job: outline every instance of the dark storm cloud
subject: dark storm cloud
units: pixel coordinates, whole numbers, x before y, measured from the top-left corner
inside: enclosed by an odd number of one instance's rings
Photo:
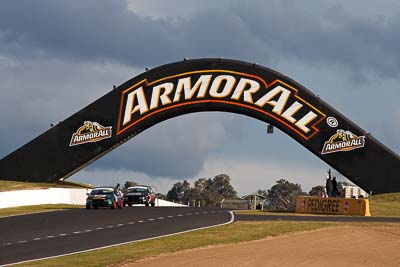
[[[158,177],[163,177],[167,176],[174,177],[185,178],[194,176],[202,166],[208,154],[221,148],[225,138],[227,138],[223,121],[228,115],[216,116],[215,113],[200,113],[195,116],[191,115],[182,116],[175,120],[173,119],[160,123],[134,138],[113,152],[101,159],[88,169],[93,169],[116,170],[120,169],[125,170],[133,170]]]
[[[326,7],[320,5],[314,6],[303,1],[274,1],[266,3],[265,1],[247,2],[242,1],[230,8],[232,13],[236,15],[236,21],[240,21],[241,27],[236,28],[236,32],[228,32],[229,38],[242,38],[241,49],[245,51],[253,49],[255,43],[264,48],[271,59],[292,58],[311,65],[335,65],[345,68],[356,76],[361,76],[367,71],[373,71],[380,75],[390,77],[398,77],[400,66],[400,55],[397,51],[400,40],[400,14],[389,18],[380,18],[372,17],[368,18],[354,17],[341,6],[337,5]],[[204,31],[216,21],[202,16],[203,20],[199,25],[204,25]],[[227,25],[231,24],[233,20],[225,20]],[[249,45],[243,45],[243,41],[248,41]],[[230,44],[234,39],[226,41]],[[256,51],[257,55],[260,56],[260,51]],[[310,11],[311,7],[314,12]]]
[[[1,3],[0,13],[1,51],[23,55],[47,53],[52,56],[69,58],[75,60],[93,60],[104,59],[128,63],[141,66],[145,63],[152,62],[162,54],[167,52],[170,54],[174,52],[168,39],[169,34],[175,32],[171,24],[160,21],[154,21],[150,19],[139,18],[127,9],[125,1],[109,1],[99,0],[80,1],[75,0],[69,1],[60,1],[45,0],[41,1],[5,1]],[[149,55],[154,60],[148,60]],[[138,52],[139,51],[146,51],[146,53]]]
[[[45,1],[0,1],[0,121],[4,126],[0,128],[0,158],[49,128],[49,124],[64,119],[109,91],[112,85],[121,83],[141,72],[145,66],[152,67],[189,57],[222,57],[253,61],[270,66],[278,66],[307,81],[306,86],[323,94],[363,126],[373,120],[379,122],[371,127],[380,129],[384,141],[397,149],[399,128],[399,112],[396,118],[390,113],[398,95],[396,87],[400,65],[398,52],[400,17],[395,15],[381,18],[356,16],[343,6],[294,1],[215,1],[201,3],[202,8],[196,9],[197,1],[180,1],[181,5],[191,5],[191,15],[180,18],[173,14],[155,18],[139,12],[134,6],[129,9],[125,1],[80,0],[62,1],[49,0]],[[290,163],[308,161],[303,148],[293,140],[286,144],[287,136],[279,133],[273,137],[265,135],[265,124],[243,117],[232,119],[228,116],[198,114],[169,121],[148,130],[90,166],[88,170],[131,170],[156,176],[185,178],[197,174],[212,153],[224,158],[243,158],[258,161],[275,159]],[[363,78],[370,72],[380,79],[361,89],[353,87],[354,79],[349,81],[347,77]],[[382,97],[381,111],[376,112],[375,87],[381,86],[380,81],[389,78],[393,82],[379,89],[388,93]],[[169,11],[182,8],[176,1],[168,2]],[[143,5],[154,5],[154,2],[142,1]],[[381,120],[382,113],[387,114],[387,120]],[[342,81],[344,72],[348,74]]]
[[[43,54],[77,60],[94,60],[103,59],[121,62],[137,66],[154,66],[188,57],[230,57],[251,61],[268,62],[272,60],[279,60],[283,57],[296,59],[309,64],[336,65],[346,68],[357,77],[371,70],[383,76],[397,77],[400,69],[400,55],[397,51],[400,38],[400,15],[387,18],[367,18],[354,17],[339,5],[315,5],[297,1],[256,1],[248,2],[240,1],[215,3],[188,18],[167,18],[154,19],[136,14],[134,6],[129,10],[125,1],[49,1],[2,1],[0,11],[0,52],[7,53],[39,55]]]

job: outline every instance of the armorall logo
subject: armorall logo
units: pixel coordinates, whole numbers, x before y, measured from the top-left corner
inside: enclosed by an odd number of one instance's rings
[[[321,154],[326,154],[338,152],[343,151],[350,151],[356,149],[361,148],[365,146],[365,136],[358,136],[354,134],[350,131],[347,131],[340,129],[338,130],[337,130],[336,134],[332,135],[328,141],[326,141],[323,147]]]
[[[80,145],[80,144],[97,142],[107,138],[111,138],[112,136],[112,128],[111,126],[105,127],[96,122],[86,121],[85,121],[83,126],[82,126],[73,134],[70,142],[70,146]]]
[[[155,81],[144,79],[122,92],[121,97],[117,135],[121,134],[131,127],[155,114],[177,107],[207,103],[215,103],[238,106],[242,109],[250,109],[267,116],[286,127],[297,135],[308,141],[319,131],[318,125],[327,116],[299,96],[297,89],[279,80],[275,80],[268,84],[263,78],[254,75],[227,70],[200,70],[179,74],[162,78]]]

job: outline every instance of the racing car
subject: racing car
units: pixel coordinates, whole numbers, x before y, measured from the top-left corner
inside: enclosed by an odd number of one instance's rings
[[[147,208],[149,205],[153,207],[155,206],[155,188],[152,186],[141,185],[137,185],[137,186],[128,187],[126,192],[124,196],[124,205],[133,206],[131,205],[138,204],[144,204]]]
[[[99,187],[93,189],[88,196],[86,200],[86,209],[88,209],[92,208],[96,209],[99,207],[109,207],[112,209],[118,208],[122,208],[123,206],[123,196],[121,192],[117,189],[112,187]]]

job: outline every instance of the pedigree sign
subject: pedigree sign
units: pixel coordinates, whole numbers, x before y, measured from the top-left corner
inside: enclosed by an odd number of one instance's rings
[[[296,200],[296,213],[303,213],[326,214],[349,215],[371,216],[369,209],[369,203],[368,199],[357,199],[335,198],[307,197],[308,196],[298,196]]]
[[[226,70],[199,70],[166,77],[153,81],[144,79],[125,90],[121,94],[117,134],[121,134],[138,123],[149,118],[155,114],[168,110],[180,107],[208,103],[214,103],[232,105],[242,108],[250,109],[268,116],[277,122],[282,124],[307,141],[319,132],[318,124],[325,119],[326,115],[298,95],[299,90],[279,80],[275,80],[269,84],[262,78],[254,75]]]

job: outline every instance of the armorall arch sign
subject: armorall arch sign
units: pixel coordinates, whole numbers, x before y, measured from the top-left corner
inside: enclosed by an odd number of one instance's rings
[[[0,179],[38,182],[65,179],[92,162],[148,128],[162,121],[184,114],[205,111],[220,111],[237,113],[249,116],[273,125],[277,127],[366,191],[375,193],[400,192],[400,157],[352,122],[303,86],[283,75],[270,69],[255,64],[223,59],[199,59],[190,60],[164,65],[146,72],[126,82],[4,158],[0,162]]]

